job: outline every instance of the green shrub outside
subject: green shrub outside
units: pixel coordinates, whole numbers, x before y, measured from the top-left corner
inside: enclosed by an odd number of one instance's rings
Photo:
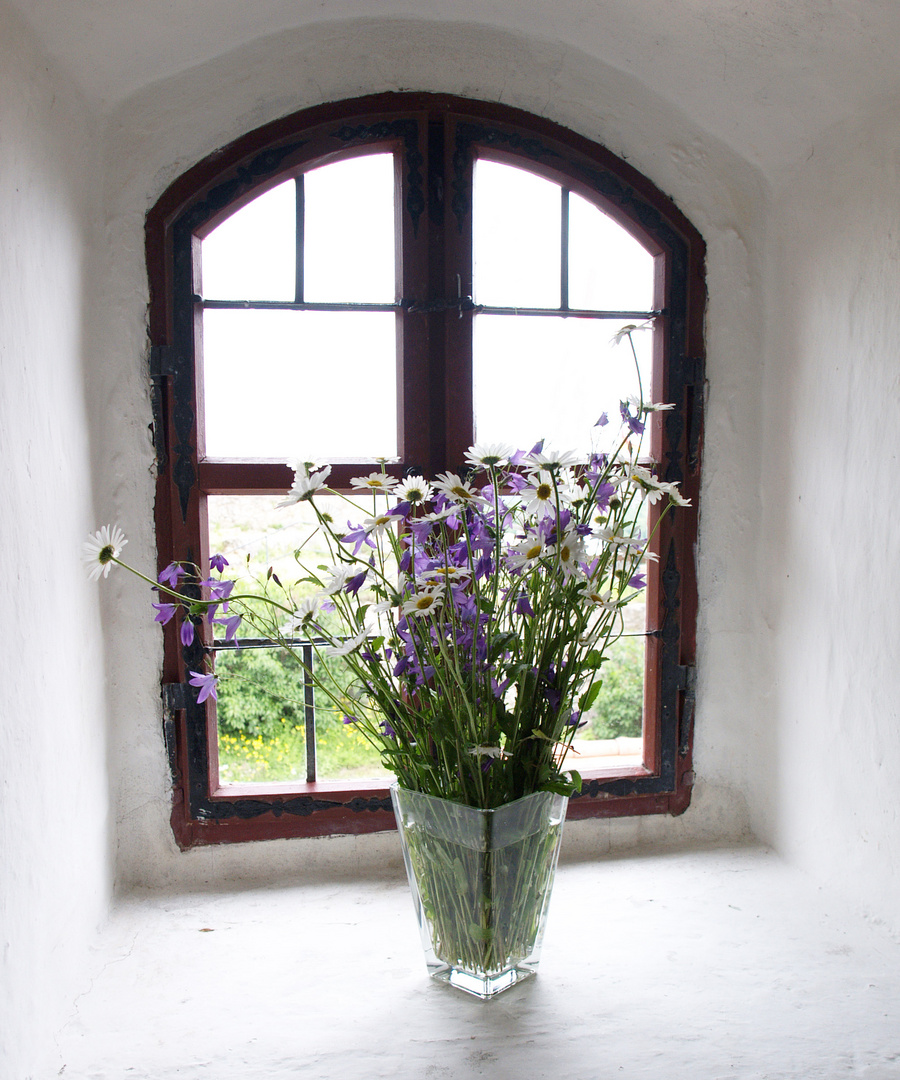
[[[619,737],[639,737],[642,731],[644,660],[644,638],[640,636],[619,638],[607,651],[608,658],[601,668],[602,688],[586,719],[588,724],[580,733],[581,737],[597,739],[613,739]]]
[[[305,709],[302,671],[294,658],[282,649],[219,650],[215,667],[223,678],[220,683],[217,710],[218,717],[220,778],[226,782],[306,779]],[[378,753],[353,725],[343,724],[344,710],[319,700],[316,707],[317,771],[320,779],[385,776]],[[346,688],[347,676],[339,661],[325,661],[336,685]],[[347,711],[352,711],[352,700],[348,695],[344,702]]]

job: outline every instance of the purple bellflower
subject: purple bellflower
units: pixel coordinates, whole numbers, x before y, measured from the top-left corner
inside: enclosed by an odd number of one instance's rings
[[[189,681],[190,685],[198,687],[197,703],[201,704],[209,697],[217,700],[216,688],[218,679],[216,675],[212,674],[207,674],[193,671],[189,671],[190,678]]]

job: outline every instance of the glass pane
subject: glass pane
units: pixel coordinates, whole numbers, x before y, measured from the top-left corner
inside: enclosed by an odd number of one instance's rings
[[[541,438],[558,450],[607,450],[619,429],[619,401],[638,393],[637,369],[627,340],[615,346],[610,340],[623,323],[611,320],[523,316],[478,315],[475,319],[473,351],[476,440],[481,443],[504,442],[528,450]],[[646,400],[650,396],[651,331],[638,331],[633,336]],[[610,420],[606,427],[595,426],[604,411]]]
[[[394,313],[288,311],[205,310],[204,315],[204,384],[206,427],[206,454],[211,457],[352,460],[397,456],[395,317]]]
[[[626,622],[635,626],[605,650],[607,659],[600,671],[602,687],[590,710],[582,715],[582,725],[562,766],[584,772],[593,768],[639,765],[643,760],[642,723],[644,702],[645,638],[643,634],[643,604],[635,601],[626,608]]]
[[[479,159],[475,164],[473,206],[474,298],[478,304],[500,307],[556,307],[560,306],[561,190],[559,185],[515,167]]]
[[[571,192],[569,208],[569,306],[576,309],[627,311],[647,311],[652,308],[654,259],[632,236],[615,221],[581,196]]]
[[[284,780],[306,780],[305,710],[303,677],[297,660],[284,650],[248,648],[216,651],[216,668],[221,677],[217,710],[221,782]],[[224,555],[229,563],[224,576],[236,579],[239,591],[260,591],[270,566],[289,596],[270,583],[267,588],[274,597],[294,606],[315,591],[313,584],[297,580],[305,575],[293,552],[302,545],[302,562],[309,566],[332,562],[324,538],[315,532],[316,519],[309,502],[276,509],[283,496],[211,496],[208,500],[210,551]],[[323,694],[315,693],[318,778],[387,777],[378,754],[355,728],[343,724],[343,711]],[[358,520],[372,512],[372,496],[347,501],[337,496],[320,496],[315,504],[335,521]],[[349,687],[350,677],[343,660],[313,660],[315,670],[322,674],[320,664],[326,664],[337,686]],[[264,636],[262,629],[243,624],[238,637]]]
[[[392,154],[374,154],[338,162],[312,170],[304,175],[305,224],[304,247],[304,299],[309,302],[349,302],[394,303],[396,291],[394,265],[394,163]]]
[[[268,191],[240,209],[211,232],[201,243],[202,291],[204,298],[220,300],[266,300],[293,301],[295,294],[295,239],[296,201],[294,180],[289,180]]]

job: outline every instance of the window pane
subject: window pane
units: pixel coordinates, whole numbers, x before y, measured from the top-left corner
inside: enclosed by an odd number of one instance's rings
[[[395,317],[393,313],[287,311],[205,310],[204,315],[204,386],[206,417],[206,455],[214,457],[293,459],[298,456],[335,460],[361,460],[397,456]]]
[[[640,244],[615,221],[579,195],[571,192],[569,207],[569,306],[578,309],[625,311],[647,311],[652,308],[654,259]]]
[[[545,317],[477,315],[474,327],[474,391],[476,439],[481,443],[504,442],[529,450],[540,438],[559,450],[607,450],[619,427],[619,401],[638,392],[637,370],[627,339],[617,346],[611,343],[612,336],[624,323],[609,320]],[[633,334],[646,400],[650,395],[651,331],[643,331]],[[610,423],[604,428],[594,426],[605,411]]]
[[[560,271],[561,187],[556,184],[518,168],[485,160],[475,162],[473,206],[474,296],[477,303],[497,307],[558,307],[560,303]]]
[[[268,300],[293,301],[295,293],[295,227],[296,213],[295,182],[290,180],[268,191],[243,207],[212,231],[202,242],[202,292],[206,299],[229,300]]]
[[[352,302],[391,303],[395,301],[394,243],[394,164],[392,154],[374,154],[334,163],[309,171],[304,177],[305,221],[304,300],[311,302]]]
[[[295,657],[277,648],[218,649],[215,668],[220,675],[217,710],[221,782],[306,779],[305,699],[302,670]],[[286,589],[285,593],[270,581],[269,594],[291,606],[317,591],[311,582],[297,582],[305,573],[300,563],[312,567],[332,561],[323,537],[315,532],[316,519],[309,502],[276,509],[283,496],[209,496],[208,501],[210,552],[223,554],[229,563],[224,575],[238,581],[238,591],[261,591],[269,566]],[[318,779],[330,779],[387,777],[378,754],[355,728],[343,724],[343,710],[321,693],[314,692]],[[315,504],[335,521],[337,528],[350,516],[355,521],[372,512],[372,496],[355,498],[351,504],[337,496],[319,496]],[[350,677],[344,661],[313,658],[314,669],[323,677],[322,664],[327,665],[331,686],[349,688]],[[244,624],[238,632],[239,639],[265,636],[264,628]],[[299,563],[293,553],[302,545],[303,554]]]

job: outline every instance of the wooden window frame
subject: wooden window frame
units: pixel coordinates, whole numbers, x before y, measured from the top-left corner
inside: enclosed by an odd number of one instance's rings
[[[191,168],[169,187],[146,217],[146,244],[150,292],[150,359],[158,469],[156,508],[159,569],[178,559],[205,565],[209,558],[205,498],[212,494],[281,494],[291,485],[291,469],[280,463],[206,460],[197,451],[203,445],[202,380],[197,377],[202,311],[198,277],[200,239],[235,208],[307,166],[385,143],[399,148],[395,204],[407,220],[399,232],[397,254],[404,291],[399,308],[398,406],[402,461],[389,469],[399,477],[412,465],[430,475],[461,463],[472,438],[471,416],[452,408],[451,397],[470,399],[471,281],[456,283],[458,264],[470,265],[471,162],[477,154],[526,166],[599,204],[656,254],[656,309],[653,399],[676,403],[654,425],[650,450],[665,480],[678,480],[692,507],[664,518],[658,537],[659,562],[647,575],[650,618],[645,681],[644,764],[587,774],[582,792],[570,801],[569,818],[684,812],[691,795],[696,597],[694,551],[697,533],[703,405],[704,242],[668,197],[610,151],[556,124],[508,107],[439,95],[397,93],[323,105],[280,119],[244,136]],[[384,781],[219,784],[215,711],[197,703],[186,672],[201,669],[208,628],[189,647],[181,647],[173,621],[166,627],[163,678],[164,727],[174,785],[172,825],[178,846],[386,830],[395,826]],[[335,465],[328,483],[341,488],[366,464]],[[444,229],[442,245],[421,241],[426,218]]]

